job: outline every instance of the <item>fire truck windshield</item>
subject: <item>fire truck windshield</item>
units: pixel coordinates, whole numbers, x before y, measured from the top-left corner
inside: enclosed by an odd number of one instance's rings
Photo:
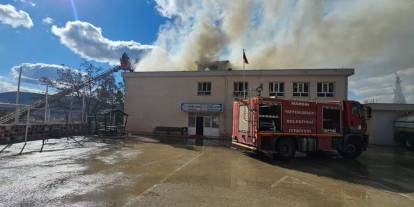
[[[352,107],[352,114],[360,118],[364,118],[364,113],[365,115],[364,108],[360,103],[354,103]]]

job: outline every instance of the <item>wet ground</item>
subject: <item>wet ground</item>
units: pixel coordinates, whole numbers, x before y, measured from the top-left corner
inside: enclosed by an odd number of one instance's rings
[[[125,140],[102,141],[78,137],[71,139],[49,140],[40,154],[41,142],[29,142],[22,155],[18,155],[23,144],[16,144],[6,148],[0,146],[3,150],[0,154],[0,206],[235,206],[239,207],[244,206],[414,206],[414,153],[396,149],[372,147],[357,160],[345,161],[332,154],[308,157],[300,156],[290,161],[276,161],[239,150],[214,146],[195,147],[190,144],[172,142],[164,143],[148,138],[138,137]]]

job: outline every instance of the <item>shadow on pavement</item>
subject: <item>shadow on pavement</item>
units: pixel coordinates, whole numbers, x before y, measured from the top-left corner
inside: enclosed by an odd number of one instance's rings
[[[190,150],[197,150],[196,138],[192,137],[175,137],[171,136],[167,137],[153,136],[133,136],[132,139],[140,142],[149,143],[155,143],[166,144],[172,146],[176,148],[180,148]],[[202,146],[228,147],[229,147],[231,142],[227,139],[221,139],[223,138],[216,139],[208,138],[204,138],[202,142]]]
[[[414,193],[414,156],[410,153],[392,148],[375,147],[371,147],[357,159],[351,160],[344,159],[335,153],[329,152],[310,156],[302,155],[297,156],[293,159],[286,161],[282,161],[274,160],[269,157],[250,152],[244,154],[257,159],[269,164],[292,170],[300,171],[306,173],[310,173],[315,175],[327,177],[352,183],[370,186],[376,188],[399,193]]]

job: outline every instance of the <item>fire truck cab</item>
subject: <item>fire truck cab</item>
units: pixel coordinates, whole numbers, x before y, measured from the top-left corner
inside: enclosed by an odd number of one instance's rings
[[[287,100],[269,97],[253,97],[248,99],[236,100],[233,104],[233,123],[232,140],[233,144],[257,151],[274,154],[281,159],[288,159],[294,157],[296,151],[308,153],[319,151],[329,151],[334,150],[338,151],[340,155],[346,158],[356,158],[367,148],[368,136],[366,135],[367,125],[366,121],[369,116],[369,109],[365,107],[356,101],[348,101],[321,103],[305,101]]]

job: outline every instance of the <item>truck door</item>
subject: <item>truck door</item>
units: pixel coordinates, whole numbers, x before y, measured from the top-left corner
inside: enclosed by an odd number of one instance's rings
[[[239,141],[244,144],[249,144],[248,139],[249,127],[249,123],[250,113],[247,105],[240,105],[239,109],[238,120],[238,129]]]

